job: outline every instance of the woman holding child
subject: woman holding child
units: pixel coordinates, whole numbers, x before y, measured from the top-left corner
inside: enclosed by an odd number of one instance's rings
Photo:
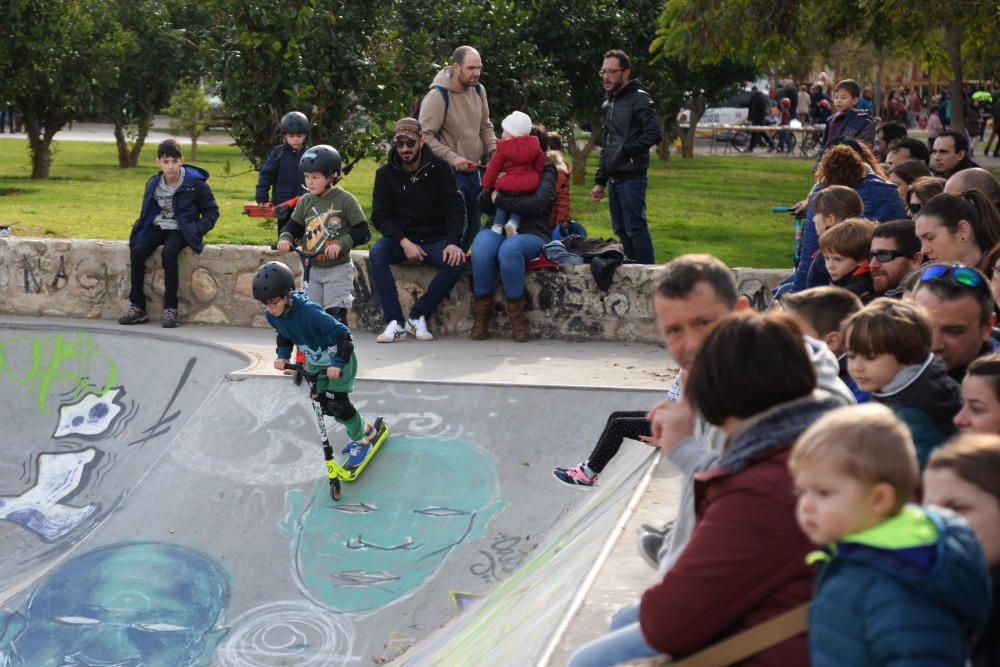
[[[757,625],[809,600],[814,582],[804,559],[811,546],[795,522],[795,499],[786,460],[793,442],[818,416],[842,404],[837,399],[813,396],[817,378],[798,329],[783,316],[767,317],[745,312],[722,319],[707,335],[692,364],[684,394],[692,409],[726,433],[726,442],[718,464],[695,477],[697,523],[689,543],[663,579],[645,592],[639,605],[625,607],[613,618],[610,634],[581,648],[570,660],[570,667],[615,665],[631,659],[667,654],[676,659],[692,654],[735,633]],[[795,667],[808,664],[806,635],[802,634],[778,643],[743,661],[742,665]],[[687,434],[676,431],[667,434],[653,433],[668,450]]]
[[[520,215],[520,226],[515,235],[506,236],[495,233],[489,228],[481,229],[473,241],[471,252],[471,265],[473,288],[473,324],[470,336],[473,340],[486,339],[493,310],[494,279],[498,264],[514,341],[522,342],[528,340],[529,332],[525,306],[525,262],[538,256],[545,244],[550,240],[549,219],[556,192],[557,168],[547,161],[542,171],[540,183],[534,192],[526,194],[484,190],[480,197],[480,205],[483,211],[489,213],[498,208]],[[543,153],[547,150],[547,135],[543,126],[535,125],[531,130],[531,135],[537,138]]]

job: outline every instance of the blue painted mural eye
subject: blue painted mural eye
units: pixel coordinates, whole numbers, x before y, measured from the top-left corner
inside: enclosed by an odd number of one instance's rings
[[[179,626],[174,624],[162,622],[150,623],[138,624],[137,627],[146,630],[161,632],[173,632],[186,631],[187,627]]]
[[[108,405],[104,403],[95,403],[90,409],[87,418],[89,422],[93,423],[98,422],[106,417],[110,411]]]
[[[467,515],[468,513],[461,510],[443,507],[429,507],[421,509],[413,510],[414,513],[437,517],[445,517],[461,515]]]
[[[74,427],[80,426],[84,421],[84,417],[82,416],[74,416],[71,423]]]
[[[77,616],[59,616],[52,619],[59,623],[70,625],[87,625],[100,624],[99,620],[87,617]]]

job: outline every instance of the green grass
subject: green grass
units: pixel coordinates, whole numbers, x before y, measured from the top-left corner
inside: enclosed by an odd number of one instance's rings
[[[692,160],[653,161],[649,175],[647,213],[658,261],[662,262],[685,252],[711,252],[732,266],[791,267],[792,219],[771,212],[771,206],[789,204],[805,196],[812,182],[811,160],[700,156]],[[114,143],[57,141],[50,180],[32,181],[26,140],[0,139],[0,221],[19,220],[15,235],[63,238],[127,239],[132,224],[138,214],[144,183],[155,170],[155,145],[146,145],[137,169],[119,169]],[[212,243],[267,244],[273,242],[273,222],[241,216],[242,205],[253,198],[257,172],[239,174],[250,168],[234,146],[202,145],[196,163],[211,173],[210,183],[220,206],[221,218],[207,240]],[[592,236],[611,236],[607,199],[595,205],[589,198],[596,158],[591,158],[586,185],[572,187],[572,217],[584,223]],[[341,184],[358,198],[365,210],[370,212],[372,184],[377,163],[362,160]],[[224,167],[228,161],[233,177],[226,177]]]

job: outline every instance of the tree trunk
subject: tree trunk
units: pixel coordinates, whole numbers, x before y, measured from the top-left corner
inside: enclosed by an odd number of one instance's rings
[[[590,119],[592,130],[590,137],[582,147],[576,137],[575,128],[579,128],[579,124],[574,124],[574,132],[568,143],[573,166],[572,179],[572,185],[583,185],[587,183],[587,161],[602,133],[603,129],[600,117],[596,115]]]
[[[49,179],[52,159],[51,142],[56,132],[61,129],[62,124],[48,118],[44,128],[40,126],[40,118],[34,113],[27,110],[24,114],[24,122],[29,141],[29,146],[32,162],[32,169],[31,178],[36,180]]]
[[[128,144],[124,122],[119,119],[114,119],[114,135],[116,142],[118,158],[118,166],[121,168],[127,168],[130,166],[129,161],[129,155]]]
[[[190,134],[191,144],[191,150],[190,159],[192,162],[197,160],[198,139],[199,135],[195,133]]]
[[[137,167],[142,148],[147,137],[153,121],[154,112],[152,108],[145,108],[138,127],[138,132],[136,140],[129,154],[129,167]]]
[[[661,128],[662,140],[658,147],[657,152],[658,158],[662,160],[670,160],[671,148],[673,143],[671,139],[673,135],[673,128],[676,118],[670,118],[668,114],[664,114],[661,120]]]
[[[944,45],[952,72],[952,77],[949,83],[950,117],[950,129],[961,133],[965,131],[964,97],[962,84],[963,80],[963,74],[961,58],[962,30],[956,19],[945,24],[945,32]]]
[[[706,109],[706,98],[702,95],[695,95],[692,99],[691,107],[688,122],[688,128],[679,130],[682,142],[682,157],[686,159],[694,159],[694,146],[697,124],[703,116]]]

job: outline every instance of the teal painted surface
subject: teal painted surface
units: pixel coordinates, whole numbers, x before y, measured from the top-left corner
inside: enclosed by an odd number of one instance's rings
[[[100,548],[65,562],[48,575],[31,595],[23,611],[0,611],[0,656],[5,666],[44,667],[78,666],[87,667],[182,667],[208,664],[216,647],[227,631],[214,626],[230,600],[228,575],[215,561],[188,548],[158,543],[133,543]]]
[[[499,498],[494,460],[487,452],[465,441],[392,435],[358,481],[346,486],[345,499],[338,504],[330,499],[326,480],[317,481],[308,499],[299,489],[288,492],[289,518],[287,530],[293,541],[296,574],[306,595],[323,606],[340,611],[362,611],[376,609],[409,595],[429,579],[459,545],[482,539],[490,519],[510,503]]]

